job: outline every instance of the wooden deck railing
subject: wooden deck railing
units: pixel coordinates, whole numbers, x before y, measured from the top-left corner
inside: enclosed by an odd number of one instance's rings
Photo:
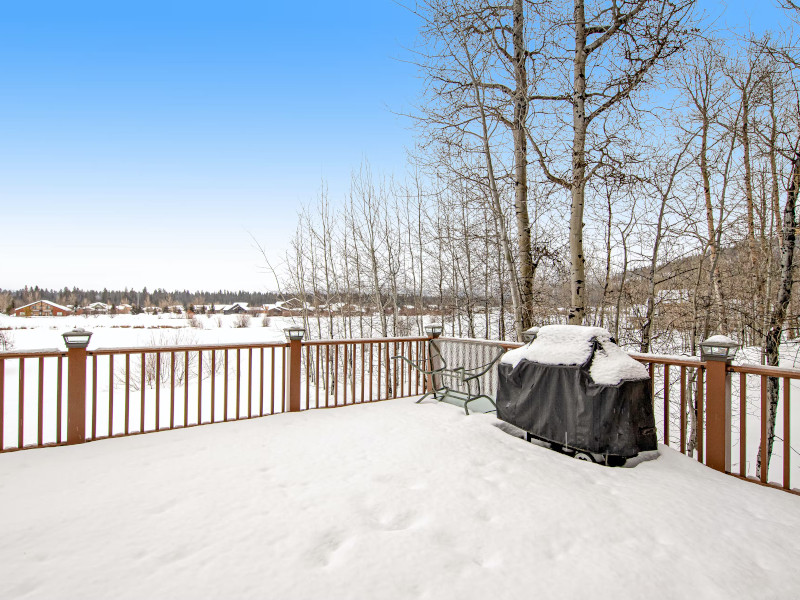
[[[74,349],[0,353],[0,452],[72,443],[258,417],[284,412],[331,407],[423,394],[426,382],[408,367],[399,368],[391,358],[398,353],[416,360],[425,356],[425,338],[372,338],[368,339],[306,341],[294,348],[291,343],[233,344],[118,348],[89,350]]]
[[[278,413],[332,407],[419,395],[427,390],[427,382],[407,364],[391,360],[397,354],[416,360],[426,358],[426,337],[409,337],[190,346],[172,346],[58,351],[0,352],[0,451],[58,445],[271,415]],[[659,440],[711,467],[748,480],[792,491],[791,482],[800,480],[800,464],[792,459],[792,382],[800,379],[800,370],[760,366],[702,362],[698,358],[632,354],[650,370]],[[439,338],[439,345],[448,363],[466,365],[484,363],[497,344],[508,350],[521,344],[457,338]],[[770,377],[780,388],[781,408],[776,423],[775,444],[769,469],[756,470],[757,454],[766,455],[768,391]],[[483,389],[495,395],[498,375],[494,370],[484,376]]]

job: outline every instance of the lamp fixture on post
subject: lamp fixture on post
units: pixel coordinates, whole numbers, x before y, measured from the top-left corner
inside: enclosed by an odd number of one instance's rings
[[[731,362],[735,356],[738,349],[739,345],[730,338],[723,335],[715,335],[700,343],[701,355],[702,362],[711,361],[718,361]]]
[[[528,329],[523,332],[523,338],[524,342],[529,343],[536,339],[540,328],[535,326]]]
[[[291,326],[283,329],[287,341],[302,341],[305,335],[305,328],[301,326]]]
[[[93,333],[80,328],[77,328],[73,330],[62,334],[65,344],[68,349],[75,348],[84,349],[88,347],[89,341]]]
[[[299,412],[301,409],[301,369],[302,341],[305,335],[305,328],[302,326],[295,325],[283,329],[286,338],[289,343],[287,360],[285,365],[286,373],[288,412]]]
[[[428,337],[433,338],[438,338],[442,334],[443,330],[443,325],[440,323],[431,323],[424,326],[424,329]]]

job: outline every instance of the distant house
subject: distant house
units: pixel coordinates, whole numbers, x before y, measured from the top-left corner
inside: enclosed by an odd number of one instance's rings
[[[72,314],[72,309],[46,300],[40,300],[30,304],[14,309],[14,314],[21,317],[42,316],[66,316]]]
[[[303,308],[304,304],[301,300],[295,297],[293,297],[285,301],[277,303],[277,307],[288,309],[299,309]]]
[[[132,310],[132,306],[129,304],[122,304],[118,306],[117,306],[115,310],[116,310],[117,314],[131,314]]]
[[[310,312],[313,312],[313,306],[304,303],[296,297],[294,297],[285,301],[279,302],[274,305],[266,305],[267,311],[267,315],[272,316],[301,316],[304,309]]]
[[[78,314],[89,314],[94,315],[105,314],[109,314],[111,309],[111,305],[101,302],[95,302],[79,309],[78,310]]]
[[[243,302],[236,302],[232,304],[224,306],[219,309],[221,313],[225,315],[236,314],[243,314],[248,313],[248,304]]]

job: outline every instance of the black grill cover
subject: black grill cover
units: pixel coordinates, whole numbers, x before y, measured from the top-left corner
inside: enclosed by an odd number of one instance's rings
[[[523,359],[515,366],[499,363],[499,385],[496,400],[498,418],[530,433],[538,438],[588,452],[631,458],[640,452],[657,449],[657,443],[650,380],[624,380],[616,385],[597,385],[588,374],[591,358],[583,365],[554,365],[542,364]]]

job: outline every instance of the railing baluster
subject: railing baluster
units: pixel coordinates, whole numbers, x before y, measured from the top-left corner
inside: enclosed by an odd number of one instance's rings
[[[92,413],[91,417],[92,427],[92,439],[97,439],[97,392],[98,394],[97,386],[97,355],[92,355]]]
[[[109,358],[109,413],[108,417],[109,421],[108,432],[108,436],[113,437],[113,383],[114,369],[113,365],[114,361],[114,355],[110,353]]]
[[[686,454],[686,413],[687,409],[686,404],[686,388],[687,370],[685,366],[681,366],[680,397],[681,408],[680,421],[680,449],[681,453]]]
[[[670,402],[670,387],[669,372],[670,368],[668,364],[665,364],[663,369],[664,383],[664,442],[666,446],[670,446],[669,418],[670,414],[669,406]]]
[[[377,400],[381,400],[381,394],[382,390],[381,379],[382,361],[381,354],[382,354],[381,349],[381,345],[382,344],[378,343],[378,351],[377,364],[378,368],[377,381],[378,396]],[[376,398],[372,398],[372,393],[370,397],[374,400]]]
[[[704,383],[704,369],[699,368],[697,378],[697,391],[696,395],[697,403],[697,419],[698,461],[704,463],[704,405],[704,392],[705,388]]]
[[[25,358],[19,358],[19,387],[18,391],[19,401],[18,412],[19,416],[17,448],[23,448],[24,442],[24,392],[25,372],[24,374]]]
[[[420,395],[420,375],[419,371],[415,368],[415,395]],[[421,342],[417,341],[414,344],[414,355],[413,359],[419,364],[420,354],[420,348]]]
[[[739,404],[740,418],[739,417],[740,424],[739,441],[740,449],[739,453],[740,467],[739,472],[741,477],[746,477],[747,473],[746,437],[746,396],[747,392],[746,381],[746,373],[740,373],[739,381],[740,389],[740,400]]]
[[[241,372],[241,353],[238,347],[236,350],[237,363],[236,361],[236,413],[235,420],[240,418],[241,414],[240,403]]]
[[[125,436],[129,434],[130,403],[130,354],[126,352],[125,357],[125,419],[124,428]]]
[[[327,408],[329,405],[329,391],[330,387],[329,383],[330,371],[330,356],[329,358],[330,350],[330,346],[326,344],[325,349],[325,362],[326,366],[325,377],[325,407]]]
[[[395,366],[395,397],[397,397],[398,381],[399,378],[399,384],[400,396],[403,396],[405,374],[405,370],[402,364],[394,360]],[[404,344],[400,342],[400,349],[398,352],[398,343],[394,341],[393,345],[394,351],[392,356],[397,356],[403,353]]]
[[[282,358],[281,381],[281,402],[282,412],[288,412],[288,409],[286,405],[287,400],[286,387],[287,363],[288,346],[282,346]]]
[[[176,365],[176,352],[172,351],[170,354],[170,418],[169,430],[174,428],[175,391]]]
[[[198,425],[202,424],[202,397],[203,365],[202,356],[203,358],[203,351],[198,349],[197,386],[198,384],[197,397],[197,404],[198,408],[197,413],[198,416],[197,421]],[[187,402],[188,400],[188,374],[187,376]]]
[[[215,407],[215,379],[217,367],[216,358],[216,350],[212,349],[211,354],[211,387],[210,391],[211,399],[211,423],[216,422]]]
[[[393,377],[392,398],[397,398],[398,384],[398,379],[402,379],[403,370],[401,366],[396,368],[392,369]],[[392,355],[397,355],[397,343],[396,341],[392,343],[393,350]],[[390,364],[391,357],[387,353],[387,364]],[[387,342],[387,351],[389,345]]]
[[[229,354],[228,349],[225,349],[224,360],[224,407],[224,421],[227,422],[228,420],[228,360]]]
[[[338,407],[339,377],[338,379],[339,369],[339,345],[338,343],[334,345],[334,356],[335,354],[334,363],[333,375],[334,393],[334,401],[333,405]]]
[[[56,400],[57,404],[56,411],[56,443],[60,444],[62,440],[62,427],[63,393],[63,360],[60,354],[57,359],[57,391]],[[2,450],[2,432],[3,428],[2,415],[4,411],[2,398],[3,392],[3,372],[4,370],[2,361],[0,361],[0,450]]]
[[[4,442],[5,412],[5,359],[0,358],[0,452],[4,451]],[[61,359],[59,356],[59,366],[61,363]]]
[[[253,375],[252,370],[252,348],[248,348],[248,401],[247,418],[251,418],[252,414],[252,379]]]
[[[145,409],[146,387],[146,356],[144,352],[142,352],[140,358],[140,395],[141,399],[140,416],[140,432],[145,432]]]
[[[185,350],[183,360],[184,364],[183,373],[184,397],[184,408],[183,412],[184,418],[184,427],[188,426],[188,414],[189,392],[189,352]],[[198,408],[199,406],[199,398],[198,400]],[[198,425],[200,421],[198,417]],[[200,379],[198,375],[198,382]]]
[[[369,345],[369,354],[368,375],[369,373],[368,386],[369,391],[368,394],[368,402],[373,402],[373,395],[372,397],[373,390],[374,368],[374,344],[370,342]]]
[[[43,443],[44,411],[44,357],[39,357],[38,366],[38,417],[37,440],[37,445],[42,447]]]
[[[351,392],[351,403],[354,404],[357,402],[356,397],[356,366],[357,344],[351,344],[351,378],[350,382]]]
[[[315,407],[319,409],[320,387],[321,378],[320,363],[320,359],[321,347],[316,345],[315,356]]]
[[[346,343],[342,345],[343,349],[343,405],[347,405],[347,398],[348,376],[348,346]]]
[[[305,361],[306,365],[305,372],[305,378],[306,384],[305,389],[306,409],[311,409],[310,400],[310,383],[311,379],[312,359],[312,346],[305,346]]]
[[[413,396],[412,389],[412,369],[411,364],[407,364],[408,389],[408,396]],[[413,360],[413,356],[412,343],[410,340],[408,343],[408,352],[407,357],[409,360]]]
[[[270,414],[275,414],[275,358],[276,356],[275,347],[271,347],[271,409]]]
[[[156,365],[155,390],[156,394],[155,411],[155,431],[160,431],[160,401],[161,379],[161,353],[156,351],[155,355]]]
[[[767,376],[762,374],[761,379],[761,467],[760,478],[762,483],[768,483],[768,443],[767,436],[768,414],[767,387]]]
[[[789,377],[784,377],[783,404],[784,413],[783,416],[783,454],[783,489],[791,489],[790,484],[790,457],[791,453],[790,436],[790,401],[791,381]]]
[[[364,357],[365,349],[365,344],[362,342],[360,345],[361,355],[360,366],[361,370],[360,383],[360,402],[364,404],[364,397],[365,363],[365,355]]]
[[[391,375],[394,370],[391,370],[389,342],[385,342],[385,348],[384,357],[385,361],[386,383],[386,399],[392,398],[391,391],[391,385],[392,379]]]
[[[264,416],[264,351],[264,347],[260,347],[260,371],[259,388],[260,392],[259,409],[259,416]]]

